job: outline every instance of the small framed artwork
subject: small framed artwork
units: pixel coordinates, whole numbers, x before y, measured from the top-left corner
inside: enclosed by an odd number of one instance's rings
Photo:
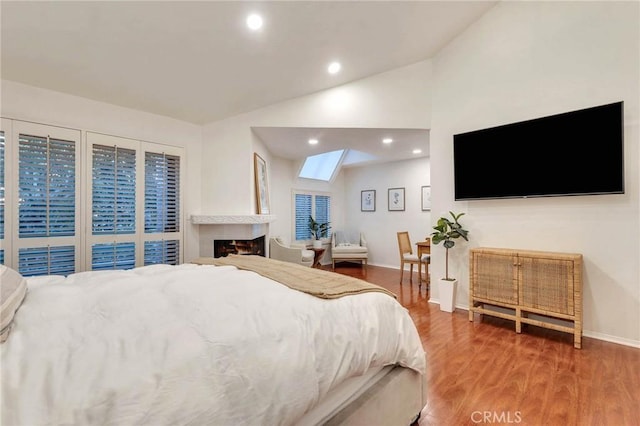
[[[431,190],[430,186],[422,186],[421,189],[421,201],[422,211],[430,211],[431,209]]]
[[[361,190],[361,211],[365,212],[369,211],[373,212],[376,208],[376,190]]]
[[[269,196],[267,174],[267,169],[265,160],[260,157],[257,153],[254,153],[254,164],[255,186],[257,206],[257,214],[270,214]]]
[[[405,188],[389,188],[388,191],[388,211],[405,211]]]

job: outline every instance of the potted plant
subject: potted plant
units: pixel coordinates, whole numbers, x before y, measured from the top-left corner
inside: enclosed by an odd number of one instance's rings
[[[456,214],[450,211],[451,219],[444,217],[440,217],[437,222],[437,225],[433,227],[434,231],[431,235],[432,243],[437,245],[442,242],[445,249],[445,278],[441,278],[439,281],[440,309],[447,312],[453,312],[455,304],[455,292],[457,284],[457,280],[449,277],[449,272],[448,263],[449,255],[448,251],[455,246],[455,239],[462,238],[468,242],[468,232],[459,222],[460,217],[466,213]]]
[[[314,248],[321,248],[322,246],[321,238],[326,238],[330,229],[330,222],[321,223],[316,221],[310,214],[308,224],[312,236],[314,240],[313,245]]]

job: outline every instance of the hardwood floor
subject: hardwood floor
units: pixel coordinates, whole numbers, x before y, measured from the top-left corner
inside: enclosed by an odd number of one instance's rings
[[[640,349],[583,337],[582,349],[573,349],[573,335],[528,325],[521,334],[515,334],[513,322],[497,318],[476,316],[474,322],[468,322],[468,311],[457,309],[452,313],[441,312],[438,305],[428,303],[428,292],[424,284],[419,291],[415,273],[412,286],[406,271],[403,284],[399,285],[399,271],[370,265],[364,274],[359,265],[343,263],[336,265],[336,272],[358,277],[391,290],[396,294],[400,303],[408,309],[415,323],[427,355],[428,400],[419,422],[419,426],[436,425],[513,424],[554,426],[587,425],[625,426],[640,425]]]

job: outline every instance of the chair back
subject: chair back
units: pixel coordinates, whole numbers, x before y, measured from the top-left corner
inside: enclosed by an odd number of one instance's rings
[[[406,254],[413,254],[412,249],[411,243],[408,231],[403,231],[401,232],[397,232],[397,236],[399,249],[399,253],[401,258]]]
[[[332,247],[340,246],[345,244],[366,247],[366,240],[363,233],[358,231],[334,231],[331,235],[331,243]]]

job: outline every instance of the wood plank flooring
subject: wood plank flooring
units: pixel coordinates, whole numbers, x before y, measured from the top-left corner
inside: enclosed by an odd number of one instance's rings
[[[418,289],[416,273],[411,286],[408,272],[405,272],[403,285],[399,284],[399,270],[369,265],[364,273],[359,265],[341,263],[336,266],[336,272],[354,276],[384,287],[395,293],[400,303],[408,309],[417,327],[427,355],[428,400],[419,422],[419,426],[432,426],[494,424],[561,426],[584,425],[631,426],[640,425],[640,349],[583,337],[583,349],[573,349],[573,335],[528,325],[521,334],[515,334],[514,322],[491,317],[476,315],[474,322],[468,322],[468,311],[458,309],[453,313],[440,312],[438,305],[428,303],[428,291],[425,285]]]

